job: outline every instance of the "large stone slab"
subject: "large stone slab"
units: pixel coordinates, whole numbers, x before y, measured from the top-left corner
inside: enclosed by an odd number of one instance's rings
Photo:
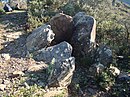
[[[27,50],[31,52],[38,50],[45,47],[49,45],[54,38],[55,35],[51,29],[51,26],[49,25],[43,25],[35,29],[32,33],[33,34],[31,34],[27,37],[26,44]]]
[[[65,42],[62,42],[56,45],[45,48],[43,48],[40,50],[36,52],[35,51],[34,58],[39,61],[43,61],[48,64],[48,69],[49,75],[48,82],[47,86],[50,87],[66,87],[71,83],[72,75],[73,77],[73,72],[75,69],[75,58],[73,57],[71,57],[72,51],[72,46],[68,43],[64,41]]]
[[[88,51],[91,51],[92,43],[94,46],[96,34],[96,20],[91,16],[86,15],[86,13],[82,12],[80,12],[76,14],[73,18],[73,25],[74,31],[71,41],[71,43],[74,48],[74,55],[77,56],[86,55],[90,52]]]
[[[70,57],[71,57],[72,51],[72,46],[68,43],[64,41],[65,42],[62,42],[56,45],[48,47],[49,48],[44,48],[36,52],[36,54],[34,54],[34,58],[39,61],[43,61],[47,63],[51,63],[53,60],[54,63],[60,60],[66,59]]]
[[[75,69],[75,58],[73,57],[69,57],[71,58],[64,59],[59,61],[54,64],[50,64],[52,65],[52,70],[48,79],[48,85],[46,86],[51,87],[67,87],[71,82],[71,78],[72,80],[73,73]]]
[[[68,15],[61,13],[59,14],[58,14],[51,19],[49,23],[51,25],[52,29],[55,34],[55,37],[54,42],[59,43],[63,41],[67,41],[68,42],[72,36],[73,31],[72,30],[72,17]]]

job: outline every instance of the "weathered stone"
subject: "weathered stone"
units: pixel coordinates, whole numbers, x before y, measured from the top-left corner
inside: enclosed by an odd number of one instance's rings
[[[3,79],[0,79],[0,85],[3,81]]]
[[[109,67],[111,68],[109,68],[111,72],[114,76],[118,76],[120,74],[120,70],[116,67],[112,66]]]
[[[8,79],[4,79],[2,84],[6,85],[6,89],[11,87],[12,84],[10,80]]]
[[[44,61],[45,63],[49,63],[53,61],[54,63],[60,60],[66,59],[70,57],[71,57],[72,51],[72,47],[69,43],[65,42],[60,42],[62,43],[46,48],[44,48],[36,52],[36,54],[34,54],[34,58],[39,61]]]
[[[20,71],[14,71],[13,73],[14,77],[15,75],[24,76],[24,72]]]
[[[3,80],[3,83],[8,86],[9,86],[11,82],[9,81],[11,80]]]
[[[5,60],[10,60],[10,55],[8,54],[3,53],[2,55],[1,53],[1,57]]]
[[[0,90],[3,91],[5,90],[6,86],[5,84],[0,84]]]
[[[94,75],[96,75],[102,72],[105,68],[103,64],[99,63],[96,63],[92,65],[89,69],[90,72]]]
[[[21,71],[14,71],[14,72],[9,74],[9,78],[15,78],[20,76],[24,76],[24,73]]]
[[[118,79],[122,81],[126,81],[126,80],[130,81],[130,73],[123,72],[119,74],[121,75],[118,76]]]
[[[28,67],[28,70],[29,72],[42,70],[48,67],[48,65],[44,63],[45,64],[38,65],[34,64],[36,65],[32,65]]]
[[[98,62],[99,62],[105,66],[111,65],[110,64],[112,61],[112,50],[108,47],[106,45],[102,45],[98,47],[96,52],[95,55],[96,56],[95,61]]]
[[[12,10],[12,8],[7,4],[6,3],[3,9],[6,11],[4,12],[11,12]]]
[[[72,37],[71,43],[74,48],[74,55],[76,56],[87,55],[91,50],[92,44],[96,43],[95,42],[96,32],[96,20],[91,16],[87,16],[84,12],[80,12],[76,14],[73,18],[74,33]]]
[[[29,87],[28,83],[24,82],[25,87],[28,89],[30,89],[30,85]]]
[[[32,32],[32,34],[30,34],[27,38],[26,44],[27,48],[27,50],[32,51],[38,50],[44,47],[45,47],[50,44],[52,40],[53,40],[55,35],[51,29],[51,26],[49,25],[43,25],[39,27]]]
[[[49,23],[50,23],[51,26],[54,33],[55,33],[55,37],[54,42],[59,43],[63,41],[67,41],[68,42],[72,36],[72,31],[73,33],[72,28],[72,17],[68,15],[66,15],[62,13],[58,14],[51,19]]]
[[[87,89],[91,95],[95,95],[97,93],[96,89],[90,88]]]
[[[73,57],[71,57],[69,58],[57,61],[55,64],[51,64],[52,70],[48,79],[48,86],[51,87],[66,87],[71,83],[72,75],[73,77],[73,72],[75,69],[75,58]]]

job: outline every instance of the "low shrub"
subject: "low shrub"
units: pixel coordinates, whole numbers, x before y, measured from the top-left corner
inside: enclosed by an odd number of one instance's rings
[[[2,9],[0,9],[0,15],[6,14],[4,13],[6,12]]]

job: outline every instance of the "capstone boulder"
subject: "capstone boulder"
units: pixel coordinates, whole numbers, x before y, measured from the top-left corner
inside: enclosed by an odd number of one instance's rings
[[[43,25],[39,27],[33,31],[32,30],[32,34],[31,34],[27,37],[26,44],[27,50],[31,52],[38,50],[47,46],[51,43],[54,38],[55,35],[51,29],[51,26],[49,25]]]

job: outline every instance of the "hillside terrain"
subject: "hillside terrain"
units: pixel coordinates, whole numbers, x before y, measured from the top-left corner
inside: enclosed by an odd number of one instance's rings
[[[28,5],[28,11],[22,10],[10,12],[0,14],[0,97],[52,97],[52,93],[54,97],[114,97],[130,97],[130,17],[130,6],[120,2],[116,2],[113,6],[111,0],[103,0],[105,1],[97,0],[68,0],[60,0],[62,1],[56,0],[31,0]],[[33,52],[30,53],[26,50],[28,49],[26,44],[28,36],[32,34],[32,31],[40,26],[49,22],[53,20],[56,14],[60,13],[67,15],[69,19],[73,18],[79,12],[85,12],[86,15],[94,17],[96,21],[96,36],[95,43],[97,48],[103,45],[109,47],[112,54],[113,59],[111,63],[106,66],[104,70],[100,73],[97,72],[103,66],[97,65],[96,70],[93,64],[93,58],[97,59],[92,55],[96,53],[93,52],[89,55],[82,57],[83,56],[78,57],[74,54],[72,55],[76,58],[75,69],[72,80],[70,84],[67,89],[63,89],[53,88],[47,89],[48,77],[53,67],[51,64],[47,64],[43,61],[39,61],[35,59],[37,53]],[[66,21],[62,22],[58,21],[57,26],[58,24],[58,31],[60,28],[63,30],[59,30],[64,32],[64,30],[67,26],[65,25]],[[55,43],[45,45],[45,50],[53,46],[58,44],[58,42],[53,42]],[[63,42],[65,38],[64,36],[69,36],[70,34],[63,33],[59,39],[63,39],[59,42]],[[121,0],[128,4],[130,4],[129,0]],[[80,49],[80,46],[77,46],[73,49]],[[55,23],[55,22],[51,22],[53,27]],[[62,24],[66,26],[62,29]],[[35,40],[34,36],[31,40]],[[77,54],[81,51],[77,51],[76,54]],[[68,43],[71,41],[67,41]],[[53,63],[53,59],[51,63]]]

